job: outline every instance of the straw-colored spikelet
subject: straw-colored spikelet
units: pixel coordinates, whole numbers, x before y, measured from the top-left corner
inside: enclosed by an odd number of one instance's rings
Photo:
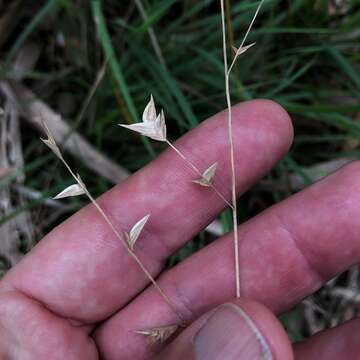
[[[237,48],[234,46],[232,46],[232,48],[235,54],[235,59],[239,56],[246,52],[249,49],[256,44],[255,42],[250,44],[249,45],[240,47],[241,48]]]
[[[42,122],[43,128],[47,136],[47,139],[45,139],[41,138],[41,142],[42,140],[52,151],[59,159],[61,159],[63,158],[61,152],[56,143],[54,138],[51,133],[47,125],[43,120]]]
[[[178,330],[179,326],[177,325],[172,325],[168,326],[158,327],[144,330],[140,330],[134,331],[138,334],[145,336],[150,344],[153,344],[157,342],[162,343],[163,343],[167,340]]]
[[[195,183],[205,187],[209,187],[212,185],[214,176],[215,176],[217,165],[217,163],[214,163],[214,164],[204,171],[201,178],[193,181]]]
[[[167,138],[166,137],[166,129],[165,118],[163,110],[161,110],[160,114],[156,115],[156,109],[153,97],[151,94],[150,100],[146,107],[143,113],[142,122],[129,125],[125,124],[118,124],[121,126],[129,129],[139,133],[150,138],[158,141],[162,141],[166,142]]]
[[[150,216],[150,214],[148,214],[141,219],[133,226],[128,234],[126,232],[126,236],[128,244],[131,250],[134,250],[134,246],[142,231],[144,227]]]
[[[69,197],[77,196],[85,194],[85,192],[83,188],[78,184],[73,184],[66,188],[54,197],[53,199],[59,199]]]

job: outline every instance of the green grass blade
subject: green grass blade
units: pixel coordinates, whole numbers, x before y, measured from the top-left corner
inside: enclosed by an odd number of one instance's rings
[[[17,52],[29,36],[36,28],[42,20],[48,13],[58,2],[58,0],[49,0],[35,15],[31,21],[29,22],[15,42],[11,49],[8,53],[4,62],[8,65],[12,62]]]
[[[139,115],[137,111],[131,96],[121,67],[119,62],[117,61],[112,44],[106,27],[105,20],[102,13],[100,1],[96,0],[92,0],[91,2],[94,19],[100,40],[105,54],[109,62],[114,78],[118,85],[120,90],[128,109],[132,119],[140,119]],[[151,156],[154,157],[155,153],[148,139],[142,136],[141,135],[141,140],[142,140],[146,148]]]
[[[140,27],[138,27],[136,31],[141,34],[143,34],[148,31],[148,29],[158,22],[164,15],[167,11],[177,0],[167,0],[162,3],[157,5],[154,10],[147,13],[147,17],[146,21],[144,21]]]
[[[359,72],[354,69],[350,62],[338,49],[333,47],[329,47],[328,50],[329,52],[332,56],[337,62],[339,66],[343,73],[347,74],[349,78],[354,84],[357,88],[359,92],[360,90],[360,77]]]

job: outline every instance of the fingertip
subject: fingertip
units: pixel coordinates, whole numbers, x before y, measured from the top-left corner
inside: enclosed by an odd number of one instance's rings
[[[292,347],[286,332],[277,318],[270,310],[260,303],[247,299],[242,298],[240,299],[234,299],[231,303],[243,310],[251,319],[254,323],[256,327],[263,336],[271,351],[274,360],[290,360],[294,359]]]
[[[266,99],[255,99],[238,104],[233,107],[234,117],[234,121],[248,121],[253,127],[256,122],[256,127],[259,131],[263,130],[263,132],[267,137],[267,142],[270,140],[279,146],[282,153],[287,152],[291,145],[293,140],[294,132],[292,121],[288,113],[281,105],[274,101]]]
[[[280,360],[293,360],[293,354],[290,342],[277,318],[266,308],[261,304],[241,298],[224,304],[204,315],[192,324],[177,337],[160,355],[160,359],[170,358],[173,359],[183,359],[183,358],[200,360],[204,359],[209,360],[222,358],[227,359]]]
[[[355,185],[359,186],[359,181],[358,181],[360,173],[360,160],[354,160],[344,165],[341,169],[341,173],[342,177],[346,180],[353,181]]]

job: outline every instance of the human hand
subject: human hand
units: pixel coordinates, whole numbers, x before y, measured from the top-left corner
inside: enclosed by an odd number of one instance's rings
[[[190,325],[169,343],[150,346],[144,337],[134,331],[177,323],[177,317],[154,289],[92,205],[87,206],[51,232],[0,282],[0,358],[21,360],[74,359],[144,359],[152,357],[160,359],[292,359],[293,350],[297,359],[355,359],[359,346],[353,335],[360,327],[360,322],[355,320],[334,330],[330,330],[291,348],[290,343],[273,313],[277,314],[289,308],[320,287],[325,281],[358,261],[360,257],[359,184],[357,178],[360,168],[358,163],[352,163],[333,175],[273,207],[239,227],[242,298],[234,300],[234,269],[232,235],[226,235],[162,275],[158,282]],[[151,217],[136,244],[135,252],[154,276],[159,274],[167,257],[183,245],[210,222],[224,208],[224,203],[211,189],[201,188],[192,184],[193,174],[175,153],[168,150],[152,163],[102,196],[98,201],[119,229],[127,230],[140,218],[150,212]],[[237,105],[233,110],[238,195],[242,193],[267,172],[287,152],[292,140],[292,128],[287,114],[277,105],[269,101],[258,100]],[[214,184],[230,198],[230,178],[226,117],[224,112],[203,123],[180,140],[176,146],[203,170],[215,161],[219,163]]]

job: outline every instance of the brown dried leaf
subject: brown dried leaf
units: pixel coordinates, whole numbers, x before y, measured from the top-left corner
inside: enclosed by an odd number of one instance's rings
[[[178,330],[179,326],[180,325],[172,325],[168,326],[158,327],[144,330],[140,330],[134,331],[138,334],[145,336],[150,344],[153,344],[157,342],[163,343],[167,340]]]
[[[59,199],[69,197],[77,196],[85,194],[85,192],[83,188],[78,184],[75,184],[71,185],[62,191],[52,199]]]
[[[212,185],[213,179],[215,175],[217,166],[218,165],[217,162],[216,162],[203,172],[202,176],[200,179],[194,180],[192,181],[195,183],[205,187],[208,187]]]
[[[148,214],[141,219],[135,224],[127,235],[127,239],[129,246],[133,251],[134,247],[134,246],[142,231],[150,216],[150,214]]]

